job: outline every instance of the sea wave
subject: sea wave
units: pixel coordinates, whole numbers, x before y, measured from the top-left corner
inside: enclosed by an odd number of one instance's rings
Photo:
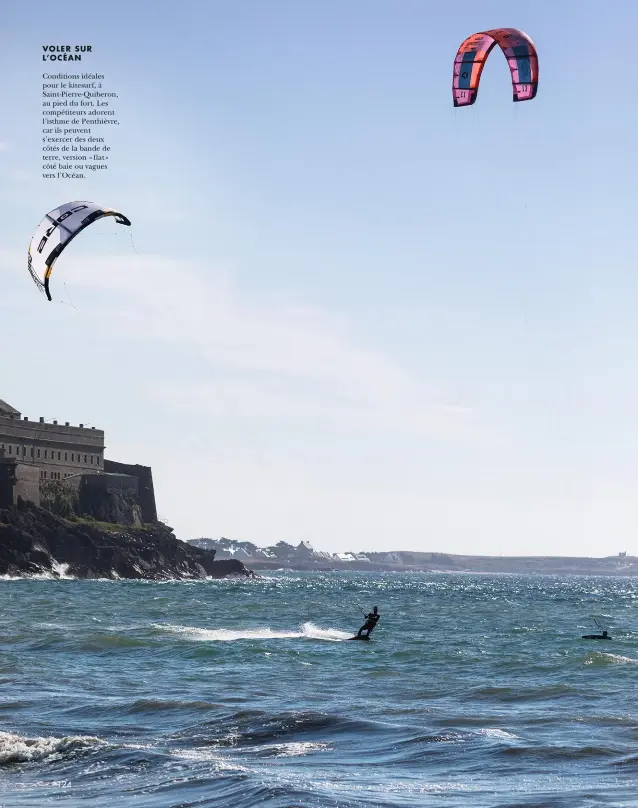
[[[45,737],[29,738],[21,735],[4,732],[0,732],[0,765],[37,761],[54,756],[63,756],[73,752],[97,746],[104,743],[100,738],[89,736]]]
[[[585,665],[606,665],[629,664],[638,664],[638,659],[616,654],[605,652],[592,652],[585,660]]]
[[[187,639],[198,641],[219,642],[226,642],[242,640],[298,639],[303,638],[336,642],[348,639],[353,634],[334,628],[321,628],[310,622],[306,622],[297,630],[274,630],[269,627],[250,629],[206,629],[198,627],[166,624],[162,625],[155,624],[154,628],[180,635]]]

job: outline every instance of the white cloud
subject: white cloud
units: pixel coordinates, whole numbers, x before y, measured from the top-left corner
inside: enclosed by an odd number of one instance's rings
[[[38,371],[18,357],[5,375],[12,381],[4,396],[31,406],[47,388],[66,419],[74,408],[107,431],[108,457],[152,465],[159,507],[180,536],[235,535],[266,543],[283,539],[307,538],[320,547],[387,547],[400,527],[402,547],[419,546],[424,529],[432,526],[435,512],[445,518],[452,505],[430,506],[453,480],[454,463],[465,457],[466,445],[438,447],[436,459],[416,444],[422,438],[450,441],[494,441],[475,426],[473,412],[445,404],[446,396],[398,364],[389,354],[361,346],[349,321],[311,306],[293,305],[272,295],[258,301],[235,284],[230,273],[163,258],[114,253],[116,240],[102,239],[111,256],[95,259],[79,238],[56,266],[52,280],[53,304],[41,298],[27,274],[24,252],[0,251],[0,274],[7,279],[7,307],[16,328],[27,315],[31,325],[21,346]],[[54,360],[43,365],[40,350],[54,338]],[[77,310],[61,304],[70,298]]]
[[[185,381],[168,369],[162,381],[149,382],[149,393],[176,410],[228,414],[230,402],[237,413],[251,418],[300,419],[358,429],[386,429],[451,438],[469,437],[474,429],[471,412],[464,408],[447,406],[441,393],[404,370],[386,354],[359,346],[346,319],[306,305],[294,305],[274,299],[257,303],[247,302],[233,285],[229,274],[165,258],[134,255],[92,259],[89,273],[84,259],[67,256],[63,274],[77,306],[78,290],[102,313],[90,315],[113,339],[147,341],[162,351],[166,345],[197,361],[199,376]]]
[[[614,534],[619,549],[630,548],[631,500],[627,490],[601,485],[587,465],[578,469],[565,462],[548,463],[542,444],[537,455],[512,434],[476,426],[474,414],[398,363],[387,353],[362,347],[349,321],[314,307],[282,303],[275,295],[256,301],[233,282],[232,274],[169,259],[137,255],[122,239],[101,239],[111,256],[98,259],[90,255],[92,236],[77,240],[56,266],[52,284],[54,304],[41,298],[27,274],[25,250],[0,250],[7,338],[20,332],[21,352],[7,355],[2,368],[6,399],[28,411],[49,391],[46,416],[78,411],[78,422],[91,421],[106,429],[109,457],[153,466],[159,507],[181,537],[231,535],[263,543],[304,538],[329,549],[446,549],[452,552],[549,552],[560,546],[562,552],[602,554],[603,536]],[[419,445],[419,439],[430,436],[448,441],[445,446]],[[145,391],[158,406],[146,408]],[[76,306],[61,305],[68,293]],[[473,441],[452,446],[449,441]]]

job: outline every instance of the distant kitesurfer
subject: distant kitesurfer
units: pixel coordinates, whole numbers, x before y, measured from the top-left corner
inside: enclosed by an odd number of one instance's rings
[[[378,607],[374,605],[373,612],[369,613],[365,616],[366,621],[364,625],[359,629],[357,637],[363,636],[362,632],[366,631],[366,636],[369,636],[371,632],[375,627],[377,623],[380,618],[380,614],[378,614]]]
[[[604,640],[608,639],[610,640],[613,638],[609,635],[607,630],[604,630],[599,634],[582,635],[582,639],[599,639]]]
[[[594,622],[601,633],[595,634],[582,635],[582,639],[606,640],[610,640],[613,638],[609,635],[607,630],[603,630],[598,620],[594,619]]]

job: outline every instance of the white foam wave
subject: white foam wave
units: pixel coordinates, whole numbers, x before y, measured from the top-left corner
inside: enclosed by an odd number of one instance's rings
[[[479,730],[478,729],[478,733],[491,737],[506,739],[518,739],[519,737],[517,735],[498,728],[483,728]]]
[[[617,664],[638,664],[638,660],[624,656],[611,653],[601,653],[601,656],[606,658]]]
[[[60,574],[56,575],[53,571],[46,571],[36,573],[17,575],[12,575],[6,574],[0,576],[0,581],[47,581],[70,580],[77,580],[74,576],[70,576],[65,574]],[[61,565],[59,566],[68,568],[68,565]]]
[[[69,567],[69,563],[61,563],[52,558],[52,564],[51,564],[53,572],[58,574],[59,578],[64,579],[72,579],[75,577],[67,575]]]
[[[332,628],[321,628],[310,622],[306,622],[296,631],[273,630],[268,627],[252,629],[206,629],[195,627],[172,625],[156,625],[157,628],[181,635],[189,639],[200,641],[219,642],[241,640],[245,639],[254,640],[287,639],[304,638],[336,642],[348,639],[351,635],[346,632]]]
[[[181,749],[170,750],[170,754],[178,758],[199,762],[213,763],[218,771],[241,772],[251,772],[251,770],[245,766],[228,759],[215,750],[208,747],[195,748],[180,750]]]
[[[304,756],[314,751],[328,751],[334,749],[328,743],[316,742],[290,742],[286,743],[266,745],[261,747],[261,751],[271,751],[275,757],[289,757]]]
[[[51,737],[45,737],[27,738],[20,735],[0,731],[0,764],[30,762],[44,759],[56,754],[60,755],[70,751],[103,743],[99,738],[90,736],[69,736],[61,738]]]
[[[38,580],[76,580],[75,576],[68,575],[69,563],[59,563],[55,558],[51,557],[51,571],[41,568],[41,572],[17,575],[1,575],[0,580],[7,581]]]

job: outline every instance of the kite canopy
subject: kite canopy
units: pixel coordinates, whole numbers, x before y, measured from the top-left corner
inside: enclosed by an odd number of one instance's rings
[[[496,44],[500,46],[509,64],[512,80],[514,102],[534,99],[537,92],[539,69],[536,49],[531,39],[520,30],[512,28],[503,28],[472,34],[460,46],[454,61],[453,80],[453,94],[454,106],[468,106],[476,101],[481,74],[488,56]]]
[[[52,300],[49,290],[49,279],[55,262],[67,245],[84,229],[92,223],[106,216],[113,216],[118,224],[131,226],[130,220],[120,212],[86,201],[75,201],[66,203],[48,213],[39,225],[30,243],[28,254],[28,269],[34,282],[46,295],[49,301]]]

